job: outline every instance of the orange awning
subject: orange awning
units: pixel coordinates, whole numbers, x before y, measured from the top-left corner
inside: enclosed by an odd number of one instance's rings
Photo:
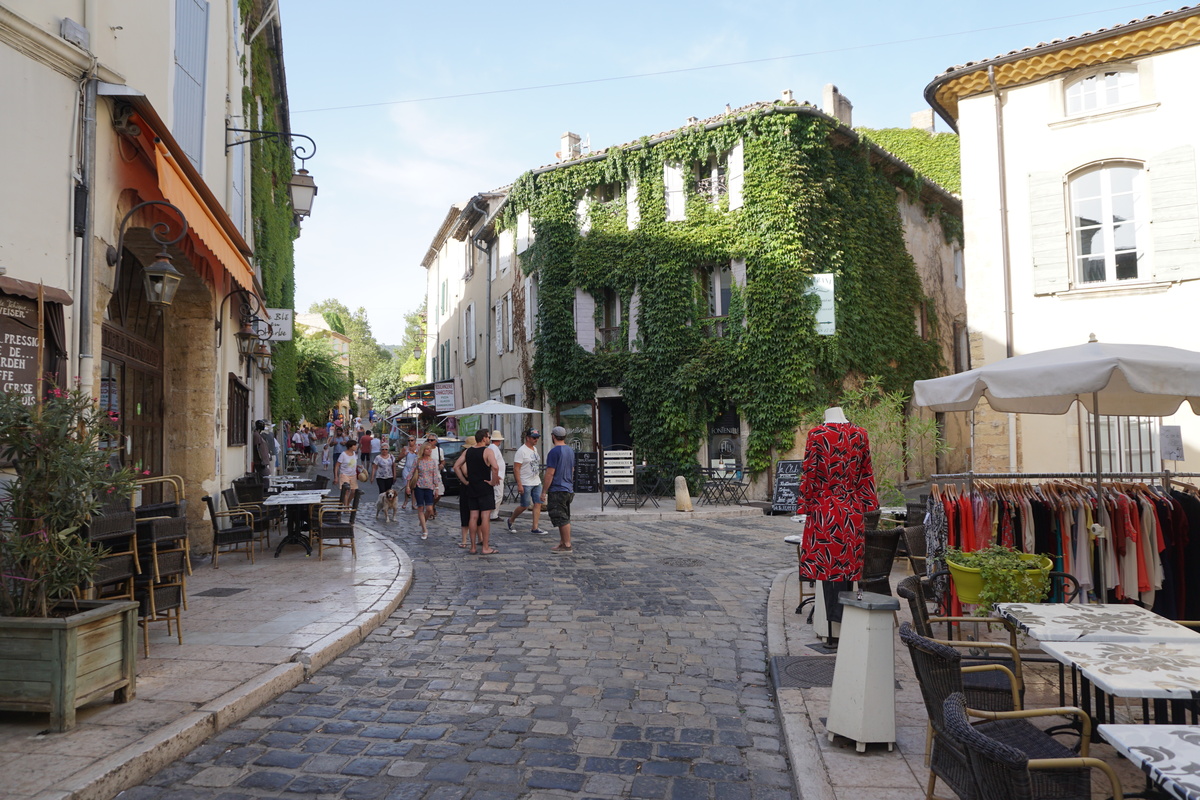
[[[159,190],[165,199],[179,208],[186,217],[190,230],[217,258],[228,273],[243,289],[254,291],[254,275],[252,267],[226,232],[166,147],[161,141],[155,141],[155,158]]]

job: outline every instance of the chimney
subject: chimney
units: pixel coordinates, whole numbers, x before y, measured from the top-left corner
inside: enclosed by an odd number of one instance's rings
[[[792,89],[784,89],[781,94],[781,103],[785,104],[789,104],[794,103],[794,97]]]
[[[922,111],[914,112],[910,115],[910,126],[915,129],[923,130],[933,134],[935,124],[934,113],[932,109],[927,109]]]
[[[578,134],[568,131],[561,135],[561,149],[557,155],[561,161],[567,161],[576,159],[581,156],[581,138]]]
[[[852,103],[845,96],[841,94],[836,86],[832,84],[826,84],[823,91],[823,104],[822,109],[826,114],[835,118],[842,124],[848,127],[852,127]]]

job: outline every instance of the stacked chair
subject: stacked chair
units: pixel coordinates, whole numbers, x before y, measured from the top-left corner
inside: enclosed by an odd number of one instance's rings
[[[136,482],[144,494],[170,495],[170,499],[160,499],[134,507],[139,563],[145,566],[135,582],[135,599],[140,603],[139,616],[143,631],[144,651],[149,656],[148,626],[152,622],[167,622],[168,634],[174,629],[178,642],[182,644],[181,612],[186,609],[186,577],[191,571],[183,479],[177,475],[143,479]]]
[[[100,560],[99,568],[90,586],[98,599],[135,599],[135,578],[140,572],[136,542],[135,516],[128,501],[123,500],[104,505],[99,512],[90,519],[83,533],[94,547],[102,548],[107,552]]]

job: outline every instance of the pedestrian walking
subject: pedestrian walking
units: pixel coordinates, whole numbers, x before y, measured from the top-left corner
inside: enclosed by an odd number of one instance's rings
[[[345,483],[349,483],[353,492],[358,489],[358,475],[359,465],[356,451],[357,443],[351,440],[346,443],[343,451],[338,457],[335,467],[336,477],[335,486],[340,487]]]
[[[438,463],[437,482],[435,490],[433,504],[430,510],[431,512],[429,518],[434,519],[437,515],[437,505],[441,498],[445,493],[445,488],[441,476],[441,472],[444,467],[444,453],[438,442],[437,434],[429,431],[426,435],[426,443],[432,443],[435,449],[434,454]]]
[[[416,466],[416,462],[419,454],[417,440],[410,437],[403,455],[402,479],[404,483],[405,499],[402,505],[402,510],[407,508],[411,499],[414,511],[418,508],[413,496],[409,481]]]
[[[330,441],[330,450],[331,460],[333,464],[333,475],[336,484],[337,470],[337,463],[341,456],[345,451],[347,443],[350,441],[345,435],[340,427],[335,427],[333,436]]]
[[[566,430],[561,426],[555,426],[551,432],[553,446],[546,458],[546,470],[543,483],[544,494],[547,498],[547,509],[552,525],[559,529],[560,543],[551,549],[556,554],[568,553],[572,551],[570,516],[571,505],[573,498],[573,478],[575,463],[575,451],[565,444]]]
[[[426,442],[422,447],[417,459],[415,468],[409,482],[412,487],[418,514],[418,518],[422,533],[422,539],[428,539],[428,530],[427,525],[428,511],[433,505],[434,494],[437,478],[437,461],[434,452],[436,445]]]
[[[363,468],[369,468],[374,455],[373,446],[373,437],[370,430],[365,430],[359,438],[359,453]]]
[[[493,488],[494,494],[495,507],[490,518],[491,521],[500,521],[499,509],[502,503],[504,491],[504,485],[507,469],[499,443],[503,442],[502,432],[494,429],[491,434],[491,443],[488,448],[493,453],[499,468],[499,476],[500,482]]]
[[[517,508],[513,511],[507,522],[508,533],[516,533],[514,526],[518,517],[526,510],[532,510],[532,534],[543,535],[547,532],[539,528],[542,498],[542,492],[540,470],[540,458],[536,448],[541,435],[537,429],[530,429],[525,432],[524,442],[515,454],[513,466],[514,478],[519,496]]]
[[[389,445],[383,444],[380,454],[373,461],[371,468],[371,476],[376,481],[380,495],[385,493],[392,488],[395,481],[396,458],[391,455]]]
[[[491,433],[486,429],[476,431],[476,446],[464,451],[464,456],[456,464],[455,469],[463,486],[460,490],[460,503],[466,502],[470,511],[471,546],[468,552],[473,554],[478,539],[481,554],[490,555],[498,552],[490,543],[490,516],[495,504],[493,487],[499,482],[499,469],[494,455],[488,448]]]

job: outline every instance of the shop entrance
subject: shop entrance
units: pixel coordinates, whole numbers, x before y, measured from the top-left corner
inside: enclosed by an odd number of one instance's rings
[[[604,397],[597,400],[597,410],[600,448],[602,449],[616,445],[633,446],[630,409],[621,397]]]

